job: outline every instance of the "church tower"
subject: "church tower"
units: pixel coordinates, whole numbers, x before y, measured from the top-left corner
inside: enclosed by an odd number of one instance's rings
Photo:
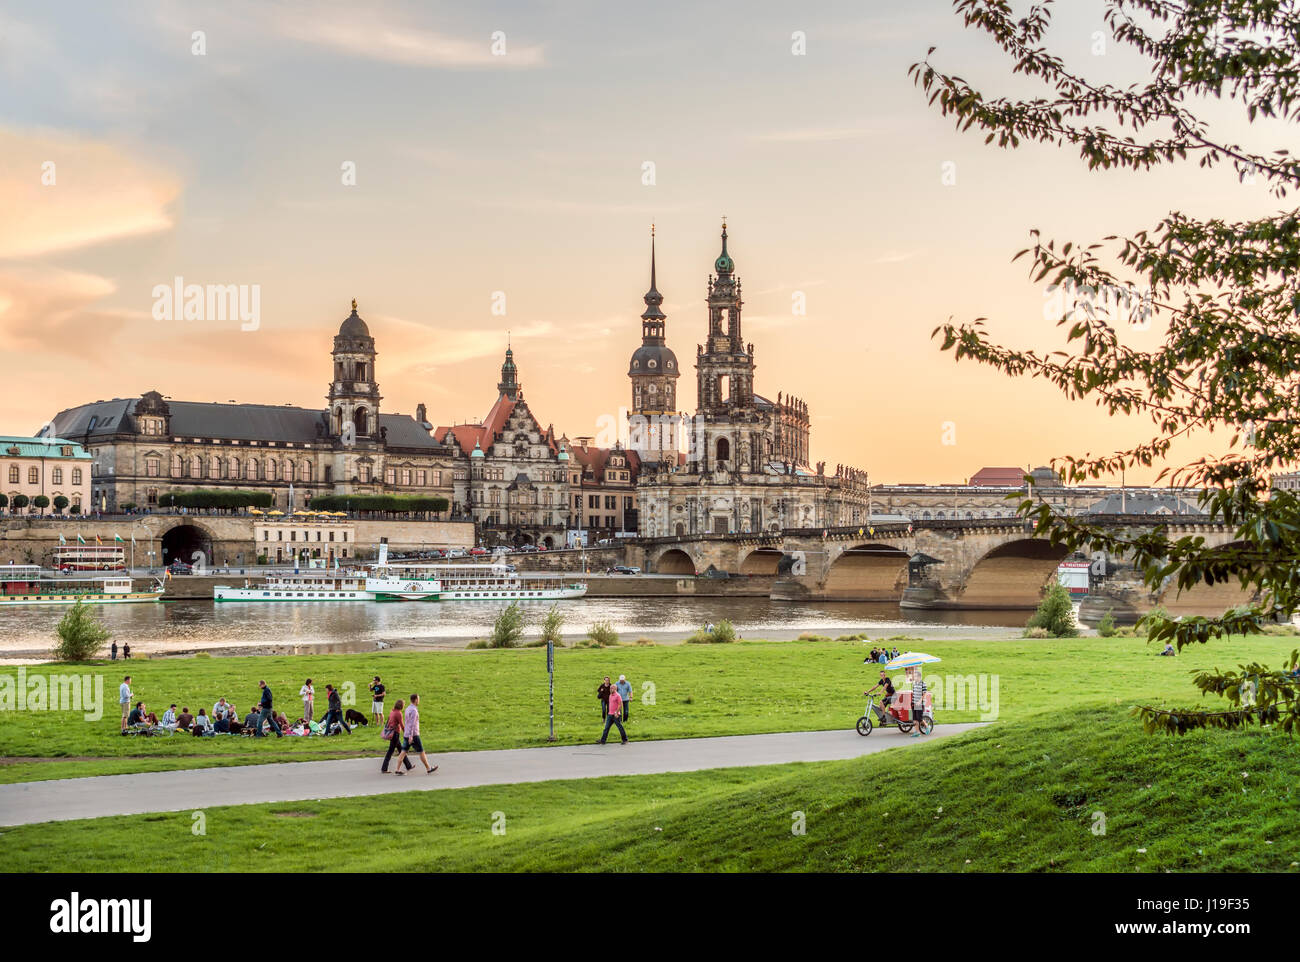
[[[714,264],[716,275],[709,278],[707,297],[709,323],[706,343],[700,348],[696,366],[698,406],[701,414],[719,416],[753,408],[754,361],[752,347],[744,344],[741,323],[742,298],[740,281],[735,274],[735,264],[727,249],[728,235],[724,219],[721,237],[722,249]]]
[[[514,361],[512,348],[508,345],[501,371],[501,380],[497,385],[499,395],[504,395],[512,401],[517,401],[519,397],[520,386],[517,379],[517,369]]]
[[[678,417],[676,395],[676,382],[680,373],[675,355],[666,344],[666,316],[661,309],[663,297],[657,290],[654,229],[652,225],[652,245],[650,289],[644,296],[645,310],[642,314],[642,344],[631,356],[628,373],[632,390],[632,403],[629,412],[629,429],[628,448],[637,451],[645,461],[676,461]]]
[[[333,341],[333,378],[327,394],[330,416],[330,433],[332,438],[357,441],[379,438],[378,416],[381,398],[375,376],[375,344],[366,324],[357,314],[357,301],[353,299],[351,313],[343,322]]]

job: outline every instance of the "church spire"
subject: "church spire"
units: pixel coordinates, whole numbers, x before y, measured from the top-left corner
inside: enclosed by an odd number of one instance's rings
[[[643,299],[646,305],[646,310],[641,316],[643,322],[643,340],[652,336],[657,336],[661,343],[663,337],[662,322],[667,319],[660,307],[663,301],[663,296],[657,291],[655,245],[655,229],[652,223],[652,232],[651,282],[649,291],[645,294]],[[651,328],[657,328],[657,334],[651,334]]]
[[[519,386],[517,380],[517,369],[514,361],[512,348],[508,345],[501,371],[501,380],[498,384],[499,394],[505,395],[512,400],[517,400],[519,395]]]

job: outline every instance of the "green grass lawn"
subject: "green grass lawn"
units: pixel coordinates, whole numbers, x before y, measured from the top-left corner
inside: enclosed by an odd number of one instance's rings
[[[851,761],[409,793],[364,798],[213,808],[206,812],[206,835],[193,835],[191,812],[24,826],[0,832],[0,859],[9,871],[74,872],[319,871],[865,871],[898,869],[930,871],[1296,872],[1300,859],[1300,822],[1295,817],[1300,770],[1300,742],[1277,731],[1201,732],[1178,739],[1145,735],[1134,720],[1102,707],[1077,707],[1031,714],[1017,709],[1016,720],[928,744],[914,744]],[[727,653],[742,661],[770,657],[764,646]],[[798,813],[803,813],[806,834],[792,833]],[[1170,688],[1159,676],[1148,692]]]
[[[595,688],[604,675],[626,674],[634,687],[631,738],[656,739],[851,727],[863,708],[861,692],[875,681],[878,671],[861,663],[869,644],[846,641],[745,641],[727,645],[623,646],[605,649],[561,649],[556,656],[556,736],[560,743],[576,744],[596,736],[599,722]],[[135,695],[160,714],[170,702],[209,709],[223,695],[245,710],[257,699],[257,681],[265,678],[291,719],[301,710],[296,691],[308,675],[315,681],[319,717],[325,683],[354,686],[358,709],[368,714],[370,677],[378,672],[390,688],[390,700],[420,692],[425,743],[431,752],[544,745],[547,732],[547,682],[543,649],[140,660],[131,663]],[[1225,667],[1256,658],[1278,663],[1297,645],[1294,638],[1255,637],[1196,646],[1176,658],[1161,658],[1143,639],[1101,638],[990,641],[927,641],[919,647],[943,658],[926,676],[997,675],[999,721],[1015,721],[1036,713],[1076,706],[1109,705],[1120,711],[1139,701],[1185,705],[1199,701],[1189,675],[1197,667]],[[74,712],[0,711],[0,782],[370,754],[380,747],[375,727],[345,737],[322,739],[215,737],[127,738],[118,734],[117,684],[125,667],[119,662],[81,666],[45,666],[48,671],[89,671],[104,674],[104,718],[90,723]],[[980,720],[976,706],[960,710],[941,705],[936,713],[941,723]],[[643,702],[645,682],[653,685],[654,705]]]

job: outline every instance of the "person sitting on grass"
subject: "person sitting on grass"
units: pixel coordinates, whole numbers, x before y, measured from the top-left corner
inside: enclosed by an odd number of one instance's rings
[[[164,713],[161,722],[162,727],[172,730],[176,730],[177,724],[176,706],[173,702]]]
[[[128,727],[133,727],[141,724],[145,722],[144,703],[139,700],[129,714],[127,722]]]
[[[1160,656],[1176,656],[1176,652],[1172,643],[1166,643],[1164,650],[1160,652]]]
[[[229,716],[224,710],[220,715],[214,714],[214,719],[213,724],[214,734],[229,734]]]
[[[210,718],[205,713],[205,709],[201,707],[199,710],[198,715],[194,720],[191,732],[195,737],[208,735],[212,729],[212,723]]]
[[[188,732],[191,728],[194,719],[187,707],[183,707],[180,714],[176,720],[176,730]]]
[[[235,735],[243,734],[244,730],[243,724],[237,711],[232,703],[231,712],[228,721],[228,729],[230,734]]]

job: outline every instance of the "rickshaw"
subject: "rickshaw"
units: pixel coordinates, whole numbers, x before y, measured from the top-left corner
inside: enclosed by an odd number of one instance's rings
[[[869,736],[875,726],[883,727],[896,726],[902,733],[910,733],[919,723],[919,732],[924,735],[930,734],[934,727],[932,693],[928,689],[923,696],[923,707],[918,721],[912,708],[912,692],[908,689],[899,690],[894,701],[886,710],[876,706],[875,687],[867,693],[868,701],[864,713],[857,721],[856,729],[861,736]],[[938,657],[916,652],[906,652],[889,661],[883,666],[884,670],[915,668],[940,661]]]

